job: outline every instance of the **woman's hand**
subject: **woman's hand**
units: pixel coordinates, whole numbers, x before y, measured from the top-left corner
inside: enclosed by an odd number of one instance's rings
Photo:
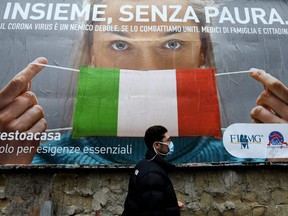
[[[16,140],[1,139],[1,134],[10,132],[15,133],[17,130],[19,133],[24,132],[29,133],[44,132],[46,129],[46,122],[44,118],[44,113],[42,107],[38,105],[38,100],[33,92],[29,92],[33,77],[37,75],[44,67],[32,64],[29,64],[26,68],[17,74],[0,92],[0,147],[2,148],[8,145],[13,147],[14,151],[11,153],[6,152],[0,153],[0,164],[27,164],[31,162],[36,152],[39,142],[34,140],[32,141],[26,140],[22,141]],[[43,64],[47,64],[47,59],[40,57],[34,61]],[[21,154],[19,151],[25,148],[27,149],[26,154],[24,150]]]
[[[281,82],[277,79],[271,75],[263,71],[256,69],[250,69],[250,76],[264,85],[264,90],[259,96],[256,101],[257,106],[252,109],[250,114],[254,122],[259,123],[288,123],[288,88]]]

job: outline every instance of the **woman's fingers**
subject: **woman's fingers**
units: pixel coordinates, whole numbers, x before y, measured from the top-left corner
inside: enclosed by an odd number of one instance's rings
[[[259,96],[256,102],[258,106],[252,109],[251,114],[250,112],[253,122],[272,123],[288,123],[288,88],[280,81],[271,75],[262,70],[254,69],[250,69],[250,76],[264,85],[264,90]]]
[[[44,113],[42,107],[38,105],[37,98],[35,94],[29,91],[33,77],[37,75],[43,68],[43,66],[33,64],[29,64],[26,68],[16,75],[0,92],[0,132],[14,132],[18,131],[24,133],[41,133],[45,131],[47,123],[44,118]],[[16,150],[11,153],[3,154],[0,158],[0,164],[29,164],[34,156],[39,145],[40,140],[17,140],[0,140],[0,145],[6,145],[11,146]],[[42,64],[47,64],[47,59],[42,57],[35,60],[35,62]],[[25,149],[25,151],[21,151],[21,149]]]
[[[24,113],[31,107],[37,104],[37,99],[34,93],[33,93],[29,91],[24,93],[18,97],[11,103],[4,108],[5,109],[0,110],[0,130],[1,130],[10,122],[16,119]]]
[[[9,104],[24,92],[28,90],[30,88],[33,77],[37,75],[43,68],[43,66],[36,65],[32,64],[29,64],[26,68],[17,74],[0,92],[0,110],[7,106]],[[43,57],[38,58],[34,61],[43,64],[47,64],[47,59]]]
[[[7,131],[26,131],[30,129],[32,127],[41,119],[44,117],[44,113],[42,107],[38,105],[34,105],[34,106],[30,108],[18,118],[12,121],[11,122],[8,126],[7,124]]]
[[[283,119],[284,119],[288,120],[288,104],[285,103],[277,97],[269,90],[266,90],[262,92],[256,101],[256,104],[265,107],[269,110],[274,114]]]
[[[254,122],[259,123],[259,122],[266,123],[287,123],[288,121],[285,120],[276,115],[272,112],[266,108],[262,106],[256,106],[251,110],[250,114]]]
[[[265,89],[267,89],[273,93],[276,97],[283,101],[283,102],[288,104],[288,88],[280,81],[271,75],[261,70],[253,69],[251,69],[250,72],[250,76],[254,78],[256,80],[262,83],[265,87]]]
[[[46,131],[47,123],[45,119],[43,118],[39,119],[31,128],[28,128],[30,129],[26,131],[27,133],[31,132],[32,133],[39,133],[39,132],[41,133]]]

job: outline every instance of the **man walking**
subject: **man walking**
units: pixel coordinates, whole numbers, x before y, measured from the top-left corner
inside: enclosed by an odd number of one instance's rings
[[[128,192],[124,206],[124,211],[122,216],[180,216],[179,206],[182,207],[182,203],[177,201],[176,195],[171,181],[168,176],[168,173],[172,171],[175,166],[165,160],[165,156],[172,153],[174,149],[174,146],[170,136],[166,128],[162,126],[157,125],[149,128],[147,130],[144,138],[147,149],[145,159],[141,160],[136,166],[134,172],[130,178]]]

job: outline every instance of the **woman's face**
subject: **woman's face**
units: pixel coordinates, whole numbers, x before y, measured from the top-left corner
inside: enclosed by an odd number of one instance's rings
[[[199,32],[174,32],[170,31],[150,32],[141,32],[141,26],[159,26],[164,25],[185,27],[183,26],[196,26],[196,23],[189,21],[187,23],[181,22],[174,23],[164,22],[159,19],[155,22],[135,22],[134,19],[130,22],[123,22],[119,21],[119,17],[128,17],[118,12],[121,5],[128,4],[133,6],[133,13],[135,17],[135,5],[155,5],[161,9],[164,1],[166,5],[177,5],[181,4],[184,10],[177,16],[182,19],[187,8],[186,1],[172,0],[167,1],[159,0],[150,0],[138,1],[111,1],[106,2],[107,8],[105,13],[105,17],[111,17],[113,21],[112,25],[118,25],[119,29],[124,25],[129,25],[128,31],[109,31],[93,32],[93,46],[91,50],[91,62],[94,67],[116,68],[142,70],[186,68],[196,68],[202,66],[205,62],[200,50],[201,44]],[[147,15],[143,15],[143,18],[147,18],[151,19],[150,9],[145,9],[142,11],[149,11]],[[139,30],[135,32],[130,31],[130,26],[137,26]],[[168,15],[175,11],[174,10],[168,10]],[[97,25],[104,25],[107,23],[97,23]]]

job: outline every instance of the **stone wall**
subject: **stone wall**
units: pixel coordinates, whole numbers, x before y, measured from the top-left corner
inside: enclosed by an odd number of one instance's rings
[[[55,169],[47,168],[41,169],[27,168],[23,168],[2,169],[0,176],[0,215],[6,215],[21,216],[26,215],[32,216],[40,215],[44,203],[52,203],[53,215],[59,215],[63,216],[67,215],[112,216],[120,215],[123,209],[123,205],[127,190],[129,176],[131,169],[118,168],[110,169],[99,168],[95,169],[83,168]],[[221,215],[257,216],[264,215],[274,216],[288,215],[288,179],[287,168],[279,166],[267,167],[231,167],[221,168],[217,167],[207,168],[179,168],[176,172],[171,175],[179,200],[184,202],[185,206],[181,211],[181,216],[202,215],[216,216]]]

